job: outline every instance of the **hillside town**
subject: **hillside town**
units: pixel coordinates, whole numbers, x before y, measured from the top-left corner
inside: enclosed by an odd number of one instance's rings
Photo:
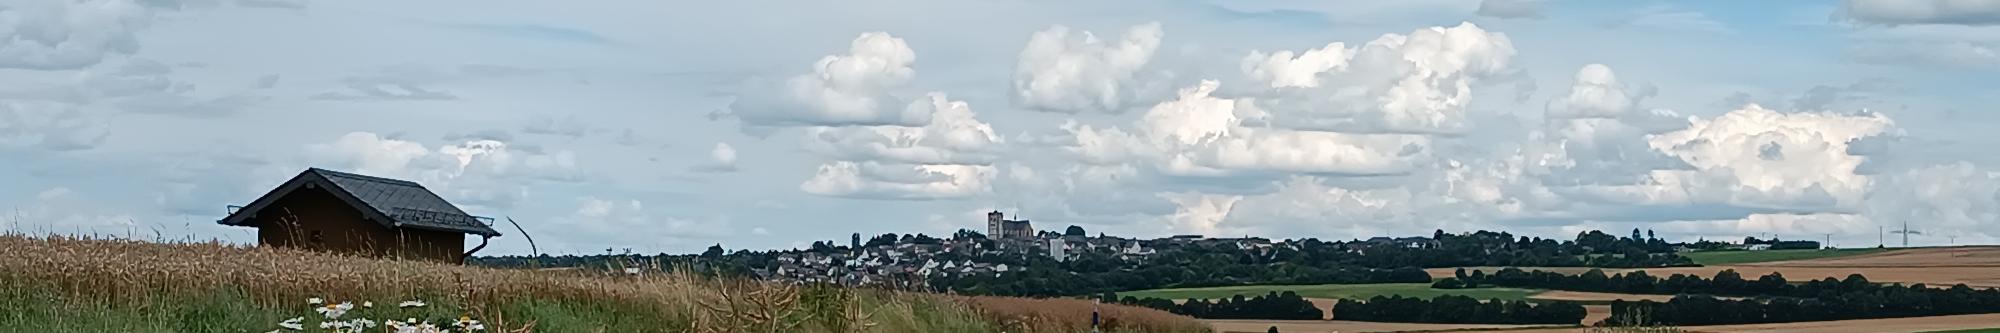
[[[1002,212],[988,212],[987,234],[962,232],[946,240],[919,235],[863,240],[860,234],[854,234],[847,247],[824,246],[778,254],[772,267],[754,272],[764,279],[800,283],[832,283],[844,285],[902,288],[920,288],[931,279],[976,276],[993,276],[1020,269],[994,259],[1018,262],[1027,257],[1041,257],[1065,263],[1086,255],[1114,258],[1120,263],[1135,264],[1146,261],[1164,247],[1191,246],[1205,248],[1224,247],[1259,255],[1270,255],[1280,248],[1299,251],[1299,244],[1258,237],[1210,238],[1199,235],[1180,235],[1151,239],[1126,238],[1100,234],[1092,236],[1073,226],[1061,233],[1035,230],[1029,220],[1007,220]],[[1380,247],[1422,248],[1439,246],[1436,240],[1423,237],[1375,237],[1371,239],[1344,244],[1350,252],[1361,253]]]

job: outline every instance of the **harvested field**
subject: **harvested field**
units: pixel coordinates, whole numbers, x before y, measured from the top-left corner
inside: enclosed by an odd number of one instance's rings
[[[1989,328],[2000,322],[2000,314],[1972,315],[1879,319],[1745,325],[1697,326],[1680,327],[1687,332],[1722,333],[1799,332],[1830,333],[1905,333],[1965,329]],[[1583,328],[1570,328],[1566,329],[1539,329],[1501,330],[1496,332],[1523,333],[1582,333],[1588,330]]]
[[[1873,282],[1923,283],[1936,286],[1946,286],[1961,283],[1976,287],[2000,287],[2000,265],[2000,247],[1990,246],[1952,247],[1901,249],[1884,252],[1841,257],[1714,266],[1637,269],[1604,269],[1607,274],[1644,270],[1656,276],[1683,274],[1711,276],[1724,269],[1733,269],[1746,277],[1755,277],[1777,272],[1794,281],[1827,278],[1843,278],[1850,274],[1862,274]],[[1587,271],[1591,268],[1571,267],[1522,268],[1574,274]],[[1425,270],[1434,277],[1452,277],[1455,268],[1435,268]],[[1468,267],[1467,270],[1480,269],[1490,273],[1501,268],[1495,267]]]
[[[1663,302],[1672,299],[1673,295],[1633,294],[1603,293],[1567,291],[1549,291],[1530,296],[1529,299],[1589,302],[1623,300],[1630,301],[1649,300]]]
[[[1431,331],[1479,329],[1492,329],[1546,327],[1546,325],[1537,326],[1531,325],[1490,325],[1468,324],[1422,324],[1343,321],[1297,321],[1275,320],[1206,320],[1217,333],[1242,332],[1262,333],[1274,325],[1282,332],[1340,332],[1344,333]]]
[[[1609,305],[1585,305],[1586,312],[1586,316],[1582,319],[1581,324],[1588,325],[1594,324],[1604,320],[1610,318],[1611,314],[1611,309]]]

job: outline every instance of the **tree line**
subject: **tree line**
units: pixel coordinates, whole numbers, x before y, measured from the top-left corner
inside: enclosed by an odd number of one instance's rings
[[[1147,307],[1203,319],[1248,319],[1271,320],[1318,320],[1323,318],[1324,312],[1302,297],[1291,291],[1269,292],[1265,295],[1247,298],[1241,295],[1209,301],[1205,299],[1191,298],[1177,304],[1171,300],[1160,298],[1136,298],[1131,296],[1119,297],[1114,293],[1107,292],[1100,295],[1100,302]]]
[[[1613,302],[1612,317],[1605,322],[1612,325],[1712,325],[1932,316],[2000,312],[2000,288],[1975,289],[1962,284],[1940,289],[1924,285],[1876,284],[1857,273],[1842,279],[1827,278],[1793,283],[1776,272],[1749,281],[1733,270],[1723,270],[1710,279],[1692,275],[1676,274],[1662,278],[1639,271],[1608,276],[1598,269],[1572,275],[1542,271],[1530,272],[1509,268],[1490,275],[1477,271],[1467,274],[1461,269],[1452,278],[1440,279],[1433,287],[1448,288],[1512,287],[1596,292],[1679,295],[1666,302]],[[1711,295],[1745,297],[1741,299],[1720,299]]]
[[[1334,307],[1334,319],[1339,320],[1382,322],[1464,324],[1575,324],[1580,322],[1587,313],[1583,306],[1574,302],[1559,301],[1537,304],[1525,301],[1504,301],[1496,299],[1483,302],[1467,296],[1445,295],[1426,300],[1420,298],[1397,296],[1377,296],[1364,301],[1352,299],[1341,299]]]
[[[986,295],[1042,297],[1054,297],[1095,294],[1106,292],[1172,288],[1253,285],[1365,284],[1374,283],[1420,283],[1430,281],[1429,275],[1419,268],[1378,269],[1359,267],[1338,267],[1322,268],[1285,263],[1265,265],[1231,264],[1178,266],[1148,265],[1132,271],[1077,272],[1049,266],[1030,265],[993,275],[966,275],[933,277],[929,282],[934,291]]]

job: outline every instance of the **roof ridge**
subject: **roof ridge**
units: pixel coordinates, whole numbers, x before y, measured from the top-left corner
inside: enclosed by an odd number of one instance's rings
[[[327,176],[333,176],[368,181],[424,188],[421,184],[412,181],[388,178],[372,176],[326,169],[316,167],[312,167],[307,171],[318,173]]]

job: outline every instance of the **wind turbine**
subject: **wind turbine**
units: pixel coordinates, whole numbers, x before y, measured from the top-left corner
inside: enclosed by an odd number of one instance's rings
[[[1910,230],[1909,226],[1907,221],[1905,221],[1902,230],[1892,231],[1890,232],[1893,233],[1901,234],[1903,243],[1902,247],[1909,248],[1909,235],[1913,234],[1922,235],[1923,233],[1919,231]]]

